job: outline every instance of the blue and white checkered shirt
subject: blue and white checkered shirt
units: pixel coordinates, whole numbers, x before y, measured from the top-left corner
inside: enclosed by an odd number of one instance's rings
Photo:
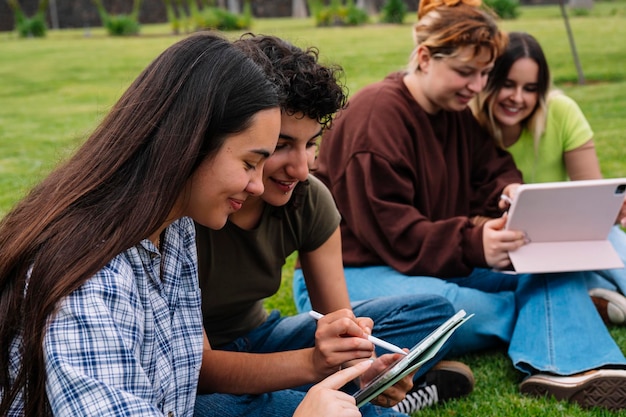
[[[197,261],[194,226],[190,218],[182,218],[167,227],[163,246],[163,258],[148,239],[118,255],[82,286],[63,300],[46,333],[44,344],[47,378],[47,395],[55,416],[192,416],[203,348],[201,300],[197,279]]]

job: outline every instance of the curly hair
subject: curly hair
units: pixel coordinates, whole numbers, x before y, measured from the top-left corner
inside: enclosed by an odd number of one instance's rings
[[[343,69],[338,65],[320,65],[319,60],[319,50],[313,46],[303,49],[275,36],[247,33],[233,43],[264,68],[268,75],[278,87],[283,96],[281,106],[284,112],[289,115],[295,115],[299,114],[316,120],[325,128],[329,127],[334,114],[345,106],[347,101],[347,90],[340,79],[343,74]]]

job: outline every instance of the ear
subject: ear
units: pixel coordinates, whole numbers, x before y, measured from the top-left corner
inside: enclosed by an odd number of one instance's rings
[[[427,72],[430,64],[432,60],[432,57],[429,49],[425,45],[420,45],[417,49],[416,53],[416,57],[419,70],[423,72]]]

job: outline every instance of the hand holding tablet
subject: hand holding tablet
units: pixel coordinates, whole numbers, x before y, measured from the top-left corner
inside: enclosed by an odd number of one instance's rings
[[[520,185],[508,211],[506,229],[524,231],[530,243],[508,253],[516,273],[538,273],[595,270],[625,267],[607,237],[623,204],[626,188],[626,178],[609,179],[529,184]]]
[[[474,315],[468,316],[464,310],[461,310],[436,329],[428,336],[418,343],[403,357],[394,363],[354,394],[358,406],[360,407],[370,401],[391,386],[407,375],[415,371],[421,366],[429,360],[433,358],[443,345],[452,335],[455,330]]]

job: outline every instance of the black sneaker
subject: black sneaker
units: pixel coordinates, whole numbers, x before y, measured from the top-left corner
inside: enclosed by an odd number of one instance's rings
[[[462,363],[454,361],[440,361],[419,380],[414,383],[414,387],[407,393],[405,399],[392,408],[395,410],[407,414],[411,414],[422,409],[448,400],[465,396],[472,392],[474,385],[474,377],[470,368],[466,365]]]

